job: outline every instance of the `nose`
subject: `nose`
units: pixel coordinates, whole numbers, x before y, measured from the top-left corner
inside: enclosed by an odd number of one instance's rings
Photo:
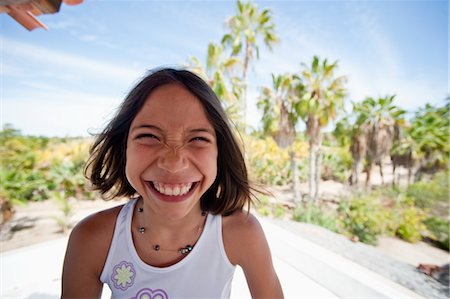
[[[166,171],[171,173],[175,173],[184,170],[188,167],[188,162],[183,152],[183,149],[179,148],[167,148],[162,154],[159,158],[157,163],[158,167]]]

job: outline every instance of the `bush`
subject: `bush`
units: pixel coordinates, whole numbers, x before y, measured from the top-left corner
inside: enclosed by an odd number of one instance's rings
[[[422,234],[426,228],[423,222],[425,218],[424,212],[413,206],[403,209],[401,217],[401,221],[396,231],[396,235],[397,235],[402,239],[406,241],[414,243],[420,241],[422,238]]]
[[[83,175],[84,164],[87,159],[90,140],[86,139],[70,139],[22,136],[19,131],[7,126],[0,133],[0,150],[2,157],[2,161],[0,169],[0,197],[13,204],[45,200],[54,196],[55,192],[63,192],[68,196],[86,199],[91,199],[96,195],[90,189],[87,181]]]
[[[249,171],[255,181],[271,185],[284,185],[292,182],[291,172],[292,172],[289,153],[290,149],[288,148],[283,149],[278,147],[274,140],[270,137],[268,137],[261,139],[251,136],[247,136],[245,142],[247,147]],[[306,179],[307,177],[306,160],[308,156],[308,146],[303,142],[296,141],[294,147],[300,179]]]
[[[300,222],[309,223],[317,225],[325,228],[335,232],[339,232],[338,218],[336,214],[326,210],[324,207],[317,206],[313,203],[308,203],[298,206],[293,213],[293,220]]]
[[[449,220],[444,219],[435,217],[430,217],[423,222],[431,234],[430,239],[440,248],[449,251],[450,249],[449,232],[450,228],[450,224]]]
[[[260,195],[259,200],[256,204],[256,210],[259,214],[263,216],[270,217],[282,218],[284,217],[286,213],[285,208],[281,205],[273,203],[270,202],[270,198],[269,197],[265,195]]]
[[[322,171],[321,179],[328,180],[334,180],[345,184],[349,176],[352,165],[352,160],[351,153],[347,149],[343,148],[325,148],[323,152]]]
[[[439,173],[435,175],[434,179],[430,181],[420,181],[410,185],[406,191],[407,196],[413,199],[415,205],[421,208],[432,208],[438,203],[448,203],[449,195],[449,188],[448,171],[444,171]]]
[[[339,208],[340,215],[340,219],[345,229],[352,235],[357,237],[359,241],[369,244],[376,245],[378,242],[378,237],[386,231],[387,222],[385,220],[390,218],[388,213],[384,211],[379,201],[374,196],[368,195],[370,196],[354,197],[347,201],[341,201]]]

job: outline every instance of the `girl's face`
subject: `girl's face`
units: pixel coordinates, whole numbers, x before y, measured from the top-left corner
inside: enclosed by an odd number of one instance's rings
[[[202,105],[196,97],[182,86],[177,84],[169,84],[158,87],[150,94],[142,108],[131,123],[127,144],[126,157],[126,175],[129,182],[144,199],[144,203],[156,213],[162,214],[170,218],[179,219],[187,215],[192,211],[200,211],[200,197],[213,183],[217,174],[217,159],[218,153],[215,130],[209,121]]]

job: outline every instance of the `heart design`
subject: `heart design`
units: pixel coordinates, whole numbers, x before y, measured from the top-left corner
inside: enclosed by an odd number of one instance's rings
[[[145,289],[141,289],[137,294],[136,297],[130,298],[133,299],[168,299],[168,297],[167,293],[163,290],[160,289],[152,290],[148,288],[143,288]]]

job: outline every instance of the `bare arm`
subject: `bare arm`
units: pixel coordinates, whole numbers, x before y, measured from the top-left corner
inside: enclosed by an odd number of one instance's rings
[[[100,298],[102,289],[102,285],[100,278],[112,238],[116,216],[120,208],[115,208],[92,215],[80,222],[73,230],[70,236],[63,267],[62,284],[62,293],[61,298]]]
[[[236,215],[232,215],[230,219],[224,220],[224,241],[226,250],[230,260],[234,264],[240,265],[243,269],[252,298],[284,298],[281,286],[273,265],[272,259],[269,247],[263,231],[258,221],[254,216],[243,213],[236,213]]]

